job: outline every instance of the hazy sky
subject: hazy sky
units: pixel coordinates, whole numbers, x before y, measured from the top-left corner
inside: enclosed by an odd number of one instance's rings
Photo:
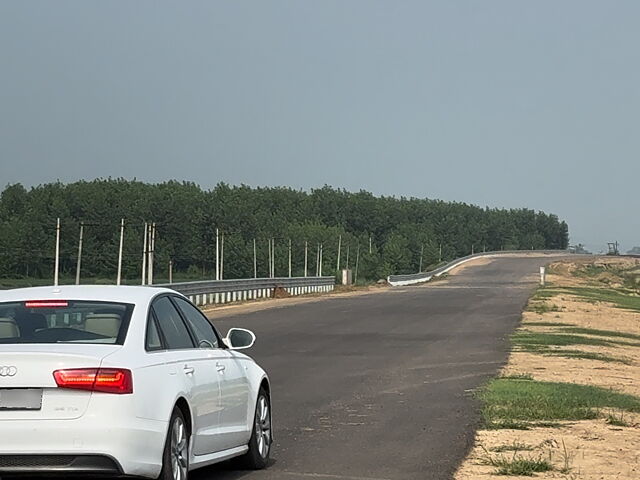
[[[572,243],[583,242],[597,250],[616,238],[627,248],[640,244],[640,134],[640,1],[533,0],[415,1],[402,0],[190,1],[57,1],[0,0],[0,185],[19,181],[26,185],[110,176],[156,181],[174,179],[195,181],[207,189],[220,181],[258,185],[283,185],[306,189],[327,184],[352,190],[366,189],[377,194],[428,197],[501,207],[527,207],[556,213],[570,224]]]

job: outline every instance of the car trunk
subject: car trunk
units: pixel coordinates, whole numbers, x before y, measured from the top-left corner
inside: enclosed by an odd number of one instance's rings
[[[14,344],[10,345],[0,345],[0,423],[4,420],[26,420],[73,419],[81,417],[86,411],[92,393],[88,391],[58,388],[53,375],[54,370],[81,368],[96,368],[100,366],[103,359],[122,347],[114,345],[29,344]]]

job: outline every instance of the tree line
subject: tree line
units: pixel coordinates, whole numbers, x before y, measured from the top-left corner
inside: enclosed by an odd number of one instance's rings
[[[485,250],[540,249],[566,249],[568,244],[568,226],[555,215],[527,209],[489,209],[463,203],[426,199],[377,196],[365,191],[350,192],[326,186],[309,192],[281,187],[257,188],[219,184],[211,190],[204,190],[194,183],[172,181],[156,184],[118,179],[97,179],[66,184],[58,182],[27,188],[20,184],[9,184],[0,195],[0,278],[49,278],[52,274],[54,259],[56,219],[61,218],[60,268],[62,276],[73,277],[75,273],[79,227],[84,224],[82,279],[114,277],[117,266],[121,219],[125,219],[123,277],[131,284],[141,277],[144,222],[156,222],[155,276],[167,278],[168,264],[172,262],[176,278],[215,278],[215,228],[224,234],[224,278],[245,278],[254,276],[254,239],[256,247],[258,277],[268,276],[269,239],[275,239],[275,275],[287,276],[289,240],[292,247],[292,272],[294,276],[304,275],[305,242],[308,247],[309,275],[315,274],[318,245],[323,245],[323,273],[333,274],[336,270],[339,237],[341,241],[341,266],[353,266],[358,257],[359,278],[373,280],[392,274],[417,272],[421,264],[424,270],[438,262]]]

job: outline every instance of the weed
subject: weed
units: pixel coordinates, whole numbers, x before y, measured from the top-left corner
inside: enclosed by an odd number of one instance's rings
[[[575,453],[569,453],[566,446],[566,445],[563,439],[562,442],[563,450],[561,454],[562,455],[563,467],[559,470],[561,474],[566,474],[571,473],[573,460],[575,456]]]
[[[496,468],[495,475],[508,475],[533,476],[534,473],[544,472],[553,470],[553,465],[547,460],[542,458],[542,454],[537,457],[527,457],[518,454],[518,451],[514,451],[514,453],[510,458],[501,455],[497,456],[493,456],[488,453],[482,461],[482,463],[492,466]]]
[[[629,427],[630,425],[624,418],[626,412],[620,411],[622,412],[610,412],[606,417],[606,423],[613,426],[625,427]]]
[[[489,449],[494,452],[499,453],[515,451],[530,451],[534,449],[534,447],[530,445],[515,441],[510,444],[505,444]]]

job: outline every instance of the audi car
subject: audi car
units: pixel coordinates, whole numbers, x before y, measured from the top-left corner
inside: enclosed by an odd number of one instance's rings
[[[0,292],[0,475],[40,474],[120,476],[185,480],[192,470],[239,456],[245,468],[260,469],[268,465],[272,441],[271,394],[268,376],[251,358],[239,351],[253,346],[255,335],[248,330],[232,328],[224,339],[204,314],[185,297],[169,289],[146,287],[112,286],[64,286],[18,289]]]

